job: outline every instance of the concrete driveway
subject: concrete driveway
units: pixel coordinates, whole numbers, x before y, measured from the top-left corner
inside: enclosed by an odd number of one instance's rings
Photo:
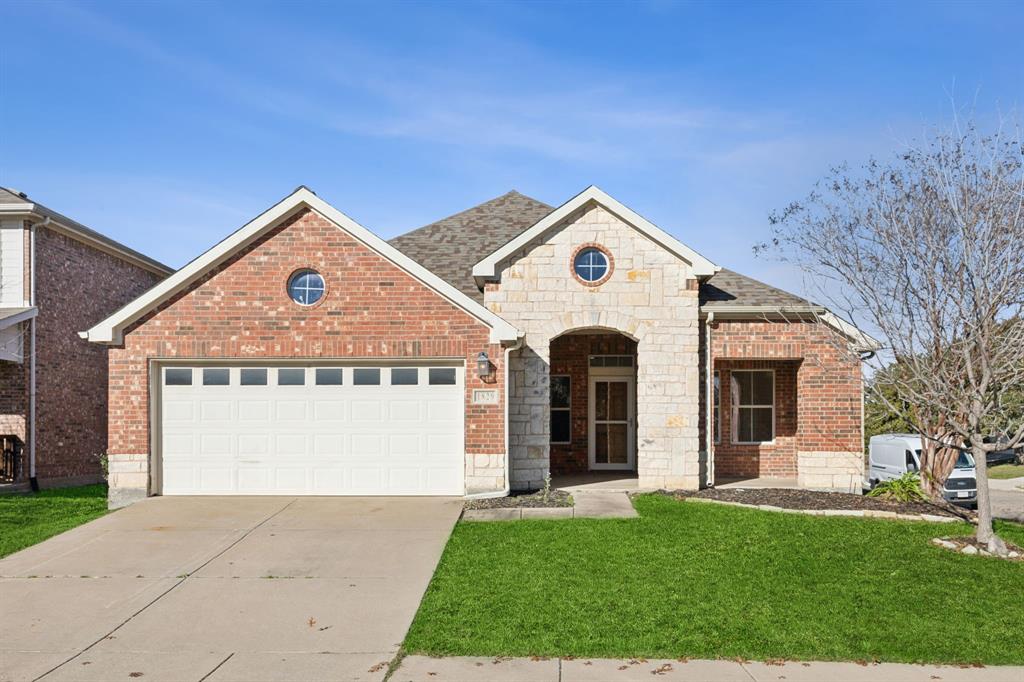
[[[1015,478],[1013,479],[990,479],[990,491],[994,516],[1024,524],[1024,478]]]
[[[452,498],[160,497],[147,500],[0,560],[0,682],[19,680],[163,680],[204,682],[280,680],[381,680],[413,618],[462,506],[461,500]]]

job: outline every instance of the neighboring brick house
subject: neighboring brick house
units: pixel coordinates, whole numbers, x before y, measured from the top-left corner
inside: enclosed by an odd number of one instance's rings
[[[610,470],[637,476],[639,486],[695,488],[733,477],[787,477],[809,487],[849,489],[861,482],[861,353],[872,343],[819,306],[717,266],[593,186],[556,209],[514,192],[386,242],[302,187],[142,296],[87,331],[88,339],[110,347],[111,505],[118,506],[150,494],[492,494],[542,485],[546,475]]]
[[[30,482],[45,486],[95,482],[103,475],[100,457],[106,450],[107,416],[107,352],[79,337],[79,333],[145,291],[172,272],[169,268],[33,201],[22,193],[0,188],[0,442],[4,450],[2,483],[18,488]]]

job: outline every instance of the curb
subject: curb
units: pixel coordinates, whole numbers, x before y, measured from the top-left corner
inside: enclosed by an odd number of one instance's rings
[[[747,508],[764,511],[788,513],[818,516],[871,518],[907,521],[939,523],[952,523],[964,521],[958,518],[928,514],[902,514],[890,511],[872,510],[813,510],[791,509],[768,505],[755,505],[743,503],[703,498],[688,497],[684,498],[675,498],[690,502],[695,502]]]

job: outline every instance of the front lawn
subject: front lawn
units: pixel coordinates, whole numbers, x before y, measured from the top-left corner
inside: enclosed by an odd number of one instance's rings
[[[99,517],[107,512],[106,485],[90,485],[78,487],[44,490],[37,493],[0,495],[0,558]]]
[[[540,655],[544,656],[775,659],[1024,664],[1024,641],[1017,635],[1024,596],[1024,564],[956,554],[929,544],[932,537],[969,534],[970,526],[786,514],[680,501],[650,494],[635,499],[639,519],[458,523],[405,642],[407,652],[440,655]],[[1024,527],[1003,523],[998,528],[1005,538],[1024,546]]]
[[[1012,464],[1005,464],[992,467],[988,469],[989,478],[998,479],[1008,479],[1020,477],[1024,477],[1024,465]]]

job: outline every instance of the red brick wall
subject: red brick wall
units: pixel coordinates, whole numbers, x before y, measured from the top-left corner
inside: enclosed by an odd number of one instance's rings
[[[124,346],[110,349],[110,417],[109,452],[121,454],[149,453],[148,380],[149,358],[361,358],[454,357],[467,359],[466,453],[504,454],[504,405],[470,405],[472,388],[497,388],[503,402],[503,352],[498,344],[489,344],[488,328],[315,212],[304,210],[281,224],[139,322],[126,333]],[[327,292],[319,304],[308,309],[295,305],[286,294],[286,281],[291,273],[302,267],[313,267],[325,277]],[[475,355],[485,349],[496,369],[486,385],[475,375]]]
[[[715,445],[715,472],[718,477],[743,476],[796,477],[796,453],[824,451],[847,452],[861,450],[861,368],[856,356],[846,349],[844,342],[830,327],[816,322],[729,321],[717,321],[711,326],[713,367],[721,372],[721,442]],[[731,443],[729,369],[763,369],[776,370],[776,438],[774,444],[744,445]]]
[[[603,354],[636,356],[638,343],[620,334],[606,333],[602,334],[569,334],[553,340],[550,345],[550,375],[569,375],[571,379],[571,444],[550,444],[550,465],[552,475],[586,472],[589,466],[588,439],[589,402],[588,385],[589,356]]]
[[[100,475],[99,457],[106,449],[107,427],[107,352],[105,347],[82,340],[77,332],[87,329],[159,281],[160,276],[46,228],[38,228],[36,235],[36,299],[39,310],[36,320],[37,328],[36,416],[37,478],[44,479]]]

